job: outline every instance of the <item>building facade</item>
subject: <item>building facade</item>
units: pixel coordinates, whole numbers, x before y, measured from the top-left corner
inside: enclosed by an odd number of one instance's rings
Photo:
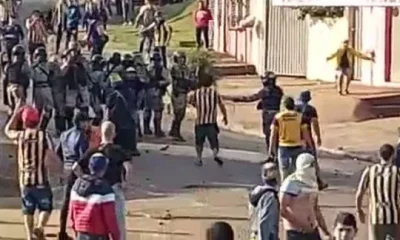
[[[258,73],[264,72],[265,70],[274,71],[279,74],[293,76],[306,76],[308,37],[308,26],[307,22],[298,20],[298,14],[296,10],[272,6],[270,1],[244,0],[213,0],[214,23],[213,28],[213,46],[216,51],[221,52],[225,52],[233,56],[239,61],[254,65]],[[243,27],[243,22],[251,23]]]

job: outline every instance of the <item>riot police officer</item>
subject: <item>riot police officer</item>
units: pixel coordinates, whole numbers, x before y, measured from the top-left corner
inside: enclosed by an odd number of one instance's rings
[[[31,74],[29,66],[25,58],[25,50],[22,45],[18,45],[13,48],[12,53],[12,61],[5,66],[3,78],[4,94],[4,104],[10,107],[9,113],[12,113],[17,102],[20,101],[25,102],[29,85]]]
[[[143,110],[148,103],[146,102],[147,98],[147,88],[149,81],[149,77],[147,69],[141,52],[134,52],[133,55],[133,66],[135,69],[140,80],[144,86],[139,92],[137,98],[137,107],[138,111]],[[140,114],[138,114],[138,119],[137,123],[138,129],[138,134],[140,138],[142,135],[142,133],[150,135],[153,133],[150,131],[142,131],[141,127]],[[146,129],[149,130],[151,129]]]
[[[265,137],[266,148],[268,152],[269,147],[270,135],[270,127],[275,116],[275,114],[279,112],[282,98],[283,96],[283,91],[280,87],[276,85],[276,75],[272,72],[269,71],[265,73],[265,75],[261,76],[261,80],[264,87],[256,93],[248,96],[224,96],[223,99],[230,100],[236,102],[252,102],[260,100],[257,105],[258,110],[262,111],[262,116],[263,132]]]
[[[66,86],[67,88],[66,80],[63,76],[61,70],[61,66],[66,62],[65,53],[63,53],[61,59],[64,63],[59,62],[58,56],[51,56],[48,63],[50,71],[53,73],[53,77],[50,79],[52,84],[50,84],[52,92],[53,100],[54,100],[55,116],[54,120],[57,136],[60,136],[61,133],[66,130],[66,117],[65,113],[66,101]]]
[[[33,102],[40,112],[42,116],[41,124],[41,128],[46,129],[47,126],[52,116],[52,112],[54,107],[54,103],[51,88],[51,80],[54,76],[49,67],[47,60],[47,55],[45,47],[39,47],[34,51],[33,56],[32,76],[33,86]]]
[[[67,86],[66,89],[66,105],[65,112],[68,128],[73,127],[72,120],[75,108],[79,108],[84,113],[88,114],[90,101],[89,97],[88,84],[88,73],[85,67],[85,63],[82,56],[81,57],[79,48],[72,46],[66,53],[66,60],[61,67],[62,73]]]
[[[101,55],[94,55],[91,60],[91,68],[89,85],[90,99],[90,105],[94,111],[95,117],[93,121],[93,125],[99,126],[103,118],[103,110],[101,104],[103,97],[104,92],[107,86],[106,79],[105,81],[106,75],[103,70],[105,66],[105,61]]]
[[[170,82],[170,79],[168,71],[163,65],[162,61],[162,56],[157,52],[152,54],[150,59],[151,63],[148,67],[148,69],[150,80],[146,93],[146,104],[143,115],[144,121],[144,132],[151,132],[150,127],[150,123],[152,116],[153,111],[154,113],[153,123],[154,127],[154,133],[156,137],[164,137],[165,135],[162,129],[162,116],[164,104],[163,103],[163,97]]]
[[[121,80],[120,77],[120,72],[122,68],[122,63],[121,54],[117,52],[114,52],[108,60],[106,68],[106,80],[108,83],[111,83],[113,81]],[[109,88],[110,87],[112,86],[109,84]]]
[[[173,65],[171,69],[172,87],[172,94],[171,98],[174,114],[174,116],[169,134],[173,138],[178,141],[186,141],[181,135],[181,124],[185,116],[187,103],[187,94],[193,87],[194,82],[190,78],[191,73],[189,68],[186,63],[186,56],[184,52],[174,52],[173,57]]]

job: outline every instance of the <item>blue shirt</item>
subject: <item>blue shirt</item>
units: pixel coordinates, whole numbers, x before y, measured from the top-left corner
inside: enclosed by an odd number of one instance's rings
[[[71,170],[73,164],[79,160],[89,147],[89,142],[85,137],[81,129],[74,127],[62,133],[60,137],[60,142],[58,152],[61,152],[65,170]]]

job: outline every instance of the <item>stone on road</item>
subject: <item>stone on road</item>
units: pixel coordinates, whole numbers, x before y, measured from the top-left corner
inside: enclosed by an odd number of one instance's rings
[[[134,170],[127,194],[127,230],[129,239],[204,239],[205,228],[214,221],[223,220],[232,224],[238,239],[248,239],[248,219],[247,200],[248,188],[260,182],[260,166],[257,162],[263,158],[256,159],[257,154],[248,152],[248,158],[243,150],[240,154],[229,154],[229,150],[222,151],[226,159],[225,165],[221,168],[210,158],[206,158],[203,167],[197,167],[193,164],[194,160],[194,148],[190,154],[189,147],[179,147],[173,146],[163,151],[158,150],[165,145],[142,144],[141,147],[148,150],[140,157],[133,160]],[[365,164],[354,161],[345,160],[321,159],[323,175],[332,186],[329,190],[321,194],[321,203],[329,224],[332,224],[333,218],[336,213],[344,210],[354,212],[354,190],[360,174]],[[14,195],[13,198],[1,198],[0,203],[0,239],[23,239],[24,235],[18,195]],[[55,209],[47,232],[52,236],[57,232],[59,212]],[[364,237],[364,226],[360,226],[360,237]],[[346,166],[345,172],[341,170],[339,166]],[[1,186],[0,193],[5,187]]]

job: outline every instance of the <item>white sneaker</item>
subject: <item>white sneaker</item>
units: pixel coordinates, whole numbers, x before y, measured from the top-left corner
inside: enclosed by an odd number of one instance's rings
[[[127,22],[125,22],[121,25],[124,26],[128,25],[127,24]]]
[[[129,20],[128,25],[132,26],[134,24],[132,23],[134,22],[130,21]]]

